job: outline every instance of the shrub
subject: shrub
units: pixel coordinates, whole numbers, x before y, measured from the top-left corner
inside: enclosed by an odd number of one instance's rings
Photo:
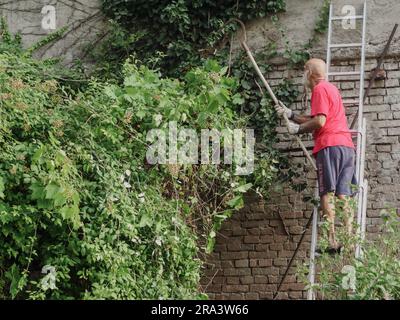
[[[212,61],[187,73],[183,80],[167,79],[130,59],[123,66],[124,83],[120,86],[101,82],[94,78],[78,88],[71,87],[50,76],[54,66],[46,61],[38,62],[25,55],[0,53],[0,146],[0,293],[2,298],[59,299],[187,298],[202,297],[199,288],[202,254],[212,250],[216,233],[223,220],[243,204],[242,196],[251,186],[243,177],[233,175],[233,166],[215,165],[188,165],[177,167],[162,165],[148,165],[144,159],[147,149],[146,134],[152,128],[166,129],[170,121],[199,130],[203,128],[242,128],[247,122],[233,111],[240,96],[235,94],[236,80],[224,76],[225,71]],[[264,176],[270,180],[273,175],[273,162],[264,159]]]
[[[387,299],[400,299],[400,222],[396,209],[383,210],[381,215],[383,222],[380,228],[380,233],[378,238],[374,240],[361,241],[358,236],[348,236],[344,229],[338,231],[338,240],[346,245],[340,255],[332,256],[324,254],[316,259],[316,267],[318,272],[318,276],[314,285],[313,289],[319,299],[329,299],[358,300]],[[306,277],[308,272],[308,265],[305,264],[299,268],[299,275],[307,286],[311,286]],[[359,258],[355,258],[353,249],[356,245],[360,245],[362,250],[362,254]],[[327,244],[326,232],[321,239],[320,244],[320,248],[325,248]]]

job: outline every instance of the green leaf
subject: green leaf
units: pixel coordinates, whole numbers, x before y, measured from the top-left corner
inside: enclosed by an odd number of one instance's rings
[[[151,226],[153,223],[151,217],[147,214],[143,214],[139,223],[139,227],[142,228],[146,226]]]
[[[238,209],[242,208],[244,204],[243,197],[240,195],[239,195],[235,197],[234,198],[227,202],[227,205],[234,209],[238,210]]]
[[[138,110],[140,111],[136,112],[136,116],[140,119],[142,119],[146,116],[146,112],[143,110]]]
[[[9,291],[13,300],[17,295],[23,288],[26,284],[27,283],[26,279],[26,275],[20,273],[20,271],[18,265],[14,263],[11,267],[6,273],[6,276],[11,282]]]
[[[38,161],[42,156],[45,151],[45,149],[46,149],[44,145],[41,146],[37,149],[32,157],[32,162],[34,163],[38,162]]]
[[[252,186],[252,183],[249,183],[242,185],[238,187],[233,190],[235,192],[239,192],[244,193],[248,191]]]
[[[45,199],[54,199],[55,195],[59,190],[60,188],[57,184],[53,183],[51,183],[45,187],[46,194]]]
[[[44,199],[46,194],[45,190],[42,185],[36,182],[34,183],[32,183],[29,188],[32,191],[31,198],[34,200]]]
[[[80,220],[79,213],[80,211],[78,206],[74,205],[70,206],[65,206],[62,208],[60,210],[61,215],[65,220],[69,220],[73,223],[74,229],[77,229],[80,225]]]
[[[54,200],[54,205],[57,207],[63,206],[66,203],[67,199],[62,189],[60,188],[56,194],[55,194],[53,198]]]
[[[207,241],[206,253],[208,253],[206,254],[212,253],[213,250],[215,245],[216,240],[215,237],[209,237]]]

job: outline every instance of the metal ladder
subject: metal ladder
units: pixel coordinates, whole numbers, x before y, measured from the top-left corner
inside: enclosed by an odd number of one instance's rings
[[[359,90],[359,98],[356,100],[344,100],[343,105],[358,105],[358,128],[351,133],[357,135],[356,170],[356,175],[358,183],[357,206],[357,234],[362,240],[365,238],[366,218],[367,200],[368,182],[364,177],[366,141],[366,120],[363,116],[364,77],[365,53],[366,31],[367,5],[365,0],[363,7],[363,14],[352,16],[334,16],[333,6],[331,2],[330,6],[328,35],[327,54],[326,62],[327,66],[327,78],[335,76],[359,76],[360,87]],[[332,49],[337,49],[340,48],[361,48],[361,62],[359,71],[339,72],[331,72],[331,61]],[[360,43],[354,43],[332,44],[332,31],[334,22],[340,22],[351,19],[362,20],[362,38]],[[313,214],[310,259],[309,274],[308,278],[310,286],[307,292],[307,300],[315,300],[315,295],[313,291],[313,286],[315,282],[315,253],[318,235],[318,208],[314,207]],[[358,244],[355,251],[356,258],[362,256],[361,248]],[[316,197],[318,197],[318,191],[316,191]]]

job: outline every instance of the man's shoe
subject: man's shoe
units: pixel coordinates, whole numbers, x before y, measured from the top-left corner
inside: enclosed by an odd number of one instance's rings
[[[330,255],[340,254],[342,247],[342,245],[337,246],[339,247],[329,247],[323,250],[319,248],[317,249],[316,249],[315,253],[318,255],[322,255],[324,253],[328,253]]]

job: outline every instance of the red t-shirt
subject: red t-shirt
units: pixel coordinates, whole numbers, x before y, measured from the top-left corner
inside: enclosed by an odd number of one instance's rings
[[[336,86],[326,81],[321,81],[313,88],[311,100],[311,116],[315,116],[319,114],[322,114],[326,116],[326,122],[323,127],[314,131],[313,135],[315,144],[313,150],[314,155],[321,149],[331,146],[345,146],[354,148],[354,146],[348,126],[345,111],[340,93]]]

